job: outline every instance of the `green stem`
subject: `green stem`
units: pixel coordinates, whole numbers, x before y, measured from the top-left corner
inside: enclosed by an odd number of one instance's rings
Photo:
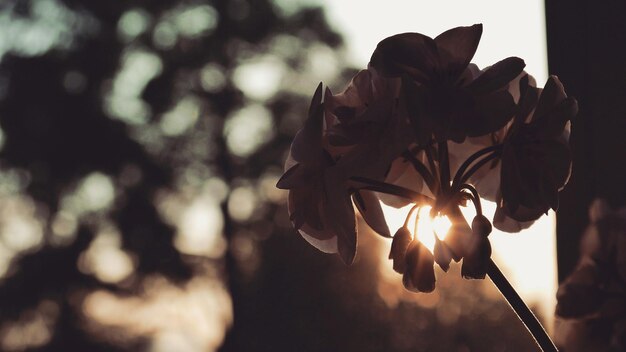
[[[503,295],[513,309],[529,331],[543,352],[558,352],[556,347],[535,316],[508,281],[493,260],[491,258],[489,261],[487,272],[490,278]]]

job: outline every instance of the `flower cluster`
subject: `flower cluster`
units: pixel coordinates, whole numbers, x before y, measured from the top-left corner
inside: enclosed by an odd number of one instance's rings
[[[626,347],[626,207],[614,212],[605,201],[597,200],[590,206],[590,224],[583,236],[581,243],[581,257],[577,266],[570,276],[561,284],[557,293],[558,304],[556,310],[557,315],[563,319],[558,326],[557,333],[558,342],[568,351],[624,351]]]
[[[523,60],[515,57],[506,58],[483,70],[471,63],[482,33],[482,25],[450,29],[433,39],[418,33],[403,33],[385,39],[379,43],[372,56],[368,68],[357,73],[342,93],[334,94],[320,84],[311,102],[306,122],[293,141],[283,175],[276,187],[289,190],[289,213],[294,226],[307,241],[324,252],[339,253],[345,264],[353,263],[357,246],[355,207],[369,226],[381,236],[392,237],[381,208],[381,202],[397,207],[413,204],[412,212],[426,206],[431,207],[431,217],[446,216],[453,225],[444,239],[437,238],[432,254],[405,226],[395,232],[390,255],[396,270],[404,275],[404,284],[409,290],[431,292],[435,286],[434,262],[446,271],[451,261],[463,260],[462,275],[469,278],[484,278],[491,253],[488,237],[492,227],[492,222],[481,213],[480,197],[495,201],[497,205],[493,226],[508,232],[518,231],[558,205],[558,194],[569,178],[571,161],[568,144],[570,119],[577,113],[576,101],[566,95],[558,79],[552,75],[543,89],[536,88],[533,79],[525,73]],[[458,208],[470,202],[475,206],[477,215],[469,225]]]

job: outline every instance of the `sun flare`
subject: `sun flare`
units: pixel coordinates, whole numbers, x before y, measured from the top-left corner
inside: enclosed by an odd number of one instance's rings
[[[408,227],[412,234],[432,252],[435,244],[435,235],[441,240],[444,240],[452,224],[448,218],[444,216],[438,216],[431,218],[430,214],[431,206],[423,206],[413,213],[409,219],[408,223]],[[387,206],[382,204],[384,214],[392,231],[400,228],[405,221],[412,206],[411,204],[399,209]]]

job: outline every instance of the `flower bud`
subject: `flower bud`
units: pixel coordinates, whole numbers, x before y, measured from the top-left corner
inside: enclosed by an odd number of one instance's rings
[[[487,237],[492,231],[492,226],[489,220],[484,216],[484,215],[480,214],[475,216],[472,222],[471,228],[474,235],[478,235],[482,237]]]
[[[410,243],[410,245],[406,253],[406,270],[403,276],[403,283],[406,289],[416,292],[432,292],[435,288],[434,259],[432,253],[420,242],[415,240]]]
[[[412,240],[412,236],[408,228],[403,226],[404,227],[399,228],[393,237],[389,258],[393,260],[393,270],[401,274],[405,273],[406,267],[406,256],[407,250]]]
[[[475,237],[473,243],[473,247],[469,254],[464,257],[461,271],[462,277],[469,279],[484,279],[486,275],[489,262],[492,251],[489,240],[485,237]]]

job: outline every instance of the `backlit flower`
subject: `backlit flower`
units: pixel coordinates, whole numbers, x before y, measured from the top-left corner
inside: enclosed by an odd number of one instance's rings
[[[384,181],[388,174],[394,174],[394,162],[411,143],[411,135],[408,128],[408,121],[398,97],[400,83],[398,79],[382,77],[373,69],[361,70],[352,80],[346,89],[335,96],[327,89],[325,96],[325,111],[326,133],[331,149],[339,152],[333,171],[337,177],[350,185],[349,179],[355,177],[367,178],[373,180]],[[378,196],[371,191],[355,189],[354,194],[355,203],[365,221],[378,233],[386,237],[391,237],[383,215]]]
[[[284,189],[289,189],[289,213],[294,226],[306,240],[317,248],[328,253],[339,253],[344,261],[349,264],[353,261],[356,250],[356,228],[355,217],[351,199],[345,184],[332,168],[335,162],[325,147],[326,142],[323,137],[323,122],[322,87],[320,83],[312,100],[309,111],[309,115],[304,126],[295,137],[291,147],[290,156],[286,164],[287,171],[277,183],[277,187]]]
[[[403,225],[396,233],[393,238],[392,245],[389,258],[393,260],[393,267],[395,271],[403,275],[403,284],[409,290],[417,292],[432,292],[435,287],[434,260],[433,254],[418,240],[412,236],[407,227]]]
[[[500,195],[494,222],[495,226],[505,231],[517,231],[524,226],[515,227],[515,223],[532,222],[551,209],[558,209],[558,193],[564,186],[569,178],[571,167],[571,159],[568,141],[569,137],[569,122],[577,113],[577,101],[566,95],[563,86],[556,76],[551,76],[542,91],[528,85],[527,78],[520,80],[520,93],[519,110],[504,139],[501,158]],[[508,217],[516,222],[507,221]]]
[[[385,39],[379,43],[370,60],[370,65],[389,77],[403,77],[403,90],[407,97],[410,120],[419,145],[429,144],[433,135],[436,141],[450,140],[460,143],[468,136],[480,136],[497,130],[504,126],[513,116],[515,105],[510,94],[503,88],[522,71],[524,64],[522,59],[511,57],[496,63],[480,75],[469,64],[477,48],[482,32],[482,24],[469,27],[459,27],[446,31],[433,39],[418,33],[403,33]]]
[[[315,93],[306,123],[294,140],[284,174],[277,187],[289,189],[289,212],[294,225],[305,239],[322,251],[339,254],[348,265],[354,260],[357,244],[357,234],[354,205],[372,230],[383,236],[392,237],[381,207],[381,201],[396,207],[413,204],[404,225],[393,236],[390,258],[396,271],[403,274],[403,282],[408,289],[421,292],[431,292],[435,286],[434,263],[447,272],[452,261],[462,261],[461,273],[466,278],[482,280],[493,266],[489,238],[493,224],[482,214],[481,197],[497,202],[494,226],[509,232],[518,231],[558,204],[558,192],[567,181],[571,163],[568,146],[569,122],[577,111],[576,100],[567,97],[559,80],[551,76],[544,90],[537,89],[523,70],[524,61],[512,56],[482,70],[470,63],[482,34],[482,25],[450,29],[433,39],[418,33],[405,33],[386,38],[378,44],[367,68],[358,72],[342,92],[334,94],[327,87],[322,101],[321,85]],[[432,252],[406,228],[411,212],[427,209],[431,218],[450,220],[450,228],[444,238],[435,235]],[[477,214],[470,226],[460,209],[471,202]]]

